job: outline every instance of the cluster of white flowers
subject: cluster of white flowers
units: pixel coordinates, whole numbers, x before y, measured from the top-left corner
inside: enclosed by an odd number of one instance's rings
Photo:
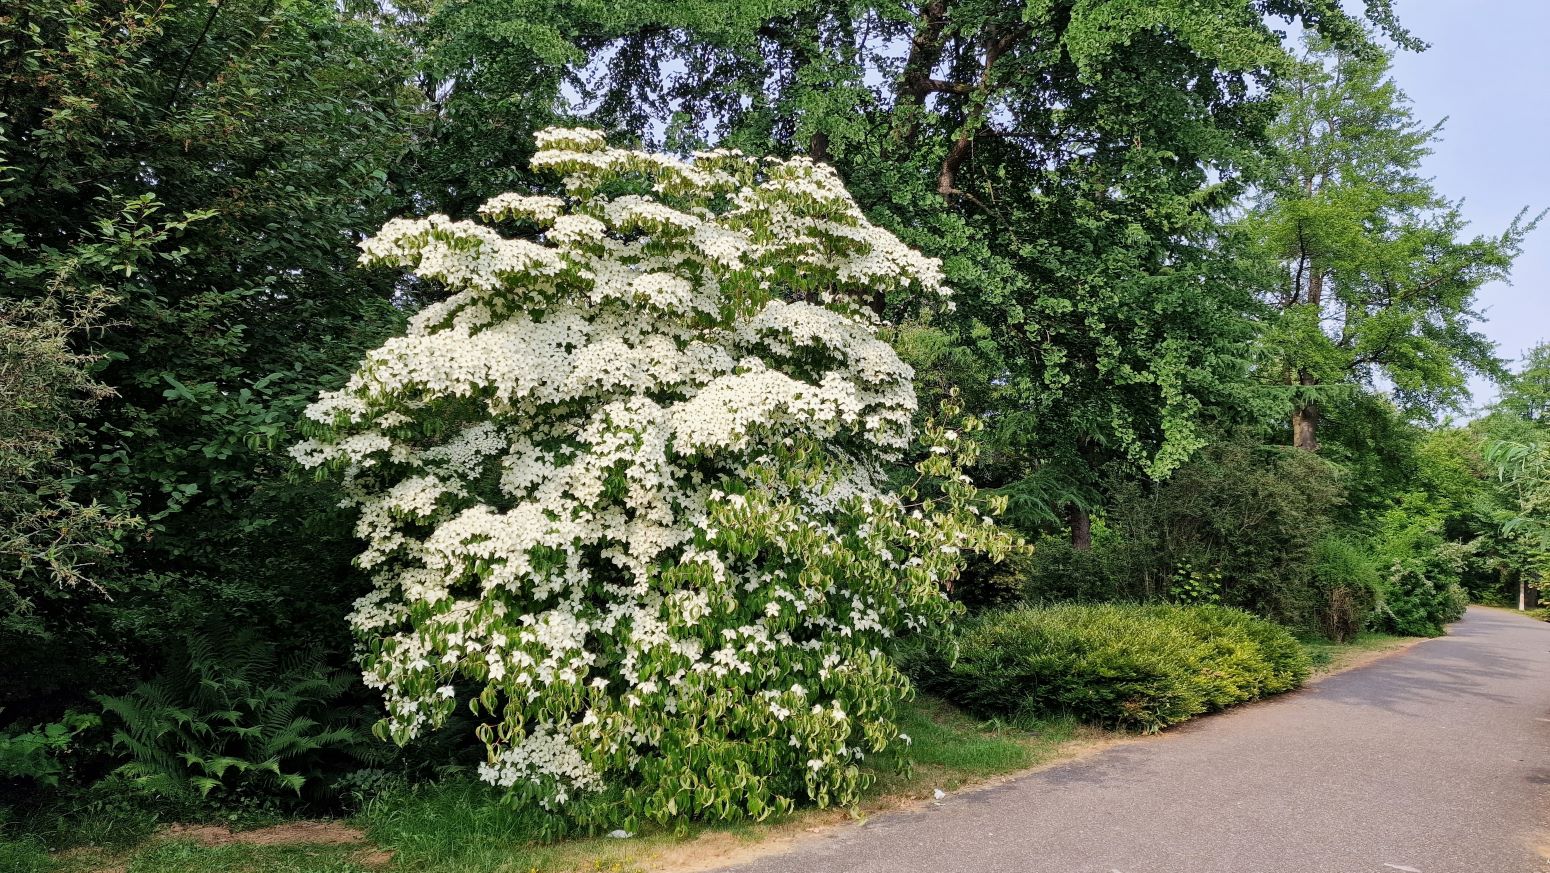
[[[308,411],[313,437],[292,450],[299,463],[340,469],[377,586],[353,613],[368,683],[386,695],[389,731],[401,742],[446,719],[466,688],[487,718],[485,779],[566,807],[612,789],[638,817],[762,815],[804,796],[823,802],[854,796],[862,747],[881,748],[897,734],[888,713],[908,684],[877,650],[880,639],[943,614],[940,586],[955,570],[963,538],[884,492],[880,467],[911,443],[912,372],[881,339],[866,301],[897,288],[945,302],[940,266],[866,221],[832,170],[805,160],[755,161],[733,151],[704,152],[691,160],[608,148],[597,131],[550,129],[539,134],[534,166],[563,173],[569,197],[502,194],[478,210],[484,219],[539,227],[537,239],[508,239],[491,227],[440,217],[393,221],[363,246],[362,261],[400,266],[444,285],[451,296],[414,317],[407,333],[371,352],[345,388],[323,395]],[[647,183],[655,195],[597,195],[619,178]]]
[[[567,802],[571,790],[584,791],[601,787],[600,777],[569,741],[568,730],[557,728],[553,723],[541,723],[518,743],[508,746],[495,756],[493,761],[481,765],[479,769],[480,778],[492,784],[510,788],[519,781],[536,781],[547,777],[570,788],[558,789],[553,795],[540,797],[540,803],[548,809]]]

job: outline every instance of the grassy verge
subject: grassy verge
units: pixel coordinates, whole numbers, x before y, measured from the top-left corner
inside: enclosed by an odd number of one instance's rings
[[[1367,631],[1344,643],[1336,643],[1321,639],[1302,639],[1301,644],[1308,651],[1315,678],[1353,668],[1391,651],[1403,648],[1426,639],[1422,637],[1408,637],[1378,632]]]
[[[780,845],[807,831],[930,800],[937,789],[949,792],[1075,756],[1125,735],[1059,719],[1009,722],[977,720],[935,698],[923,696],[903,709],[901,728],[912,737],[912,767],[902,771],[894,757],[884,754],[869,762],[878,780],[855,810],[807,810],[777,821],[730,827],[691,826],[678,832],[645,833],[628,839],[584,838],[545,843],[540,837],[546,823],[544,813],[500,803],[497,793],[479,782],[455,779],[380,796],[337,834],[334,842],[312,842],[305,831],[286,839],[283,826],[215,840],[193,831],[165,833],[118,848],[77,848],[53,853],[37,837],[0,838],[0,871],[7,873],[438,873],[631,873],[642,870],[700,870],[731,863]],[[1415,640],[1370,632],[1348,643],[1305,642],[1317,676],[1348,669]]]

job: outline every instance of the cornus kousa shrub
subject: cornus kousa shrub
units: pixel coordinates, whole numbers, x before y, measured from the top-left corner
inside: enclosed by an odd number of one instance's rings
[[[533,165],[562,173],[566,197],[500,195],[480,208],[481,217],[520,236],[443,216],[393,221],[364,245],[363,262],[401,266],[451,292],[412,318],[407,334],[370,353],[344,389],[323,394],[308,410],[310,438],[292,450],[300,463],[340,473],[376,585],[352,613],[368,684],[384,692],[389,714],[379,728],[403,743],[469,704],[489,753],[481,776],[591,826],[686,818],[760,818],[800,802],[851,803],[867,782],[862,757],[905,741],[892,717],[910,685],[885,654],[894,635],[950,616],[945,594],[967,549],[1002,554],[1010,545],[981,512],[962,466],[973,458],[969,442],[941,425],[914,436],[912,374],[883,340],[865,302],[896,291],[945,302],[940,267],[865,220],[831,169],[801,159],[756,161],[726,150],[696,154],[692,160],[609,148],[596,131],[544,130]],[[891,493],[882,470],[919,443],[921,484]]]

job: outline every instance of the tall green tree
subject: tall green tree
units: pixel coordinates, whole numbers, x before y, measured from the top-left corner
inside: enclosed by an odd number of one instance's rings
[[[1316,451],[1320,420],[1335,391],[1386,386],[1403,409],[1414,412],[1450,407],[1467,397],[1468,374],[1502,375],[1492,342],[1478,331],[1475,294],[1484,283],[1506,279],[1523,241],[1537,221],[1520,217],[1499,235],[1467,237],[1459,203],[1445,198],[1422,173],[1421,165],[1442,127],[1422,125],[1389,74],[1389,56],[1376,51],[1354,52],[1314,36],[1305,56],[1284,81],[1277,98],[1279,113],[1270,130],[1277,153],[1245,225],[1269,266],[1262,293],[1272,312],[1263,341],[1264,374],[1291,389],[1293,444]]]
[[[1526,586],[1542,587],[1550,569],[1550,344],[1539,344],[1525,355],[1520,369],[1507,380],[1489,415],[1471,425],[1479,434],[1494,478],[1489,516],[1500,527],[1481,535],[1491,543],[1491,556],[1505,579],[1516,577],[1519,605],[1526,603]]]
[[[1550,570],[1550,441],[1522,442],[1498,439],[1487,446],[1487,457],[1495,466],[1508,494],[1505,510],[1501,513],[1502,532],[1523,549],[1524,555],[1522,560],[1529,584],[1543,585],[1541,581]]]
[[[527,170],[535,131],[563,120],[582,83],[578,76],[591,51],[601,47],[615,28],[608,23],[635,4],[609,4],[588,0],[467,0],[461,3],[444,0],[353,0],[344,4],[356,20],[365,22],[406,51],[402,72],[425,114],[405,155],[389,169],[391,182],[415,213],[441,212],[464,217],[494,194],[533,189],[550,181]]]

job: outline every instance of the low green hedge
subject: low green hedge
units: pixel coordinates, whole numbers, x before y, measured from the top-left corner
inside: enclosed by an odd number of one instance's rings
[[[902,653],[904,665],[920,686],[982,716],[993,717],[1069,713],[1087,721],[1150,732],[1204,713],[1297,687],[1309,675],[1309,659],[1303,647],[1282,627],[1235,609],[1213,606],[1101,604],[1028,607],[982,613],[961,625],[953,636],[915,643]]]

